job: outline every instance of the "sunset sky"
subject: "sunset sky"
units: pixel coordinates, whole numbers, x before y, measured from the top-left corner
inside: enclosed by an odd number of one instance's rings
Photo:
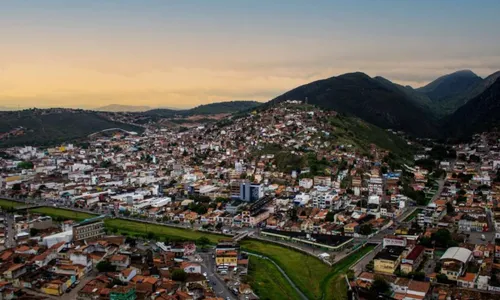
[[[0,106],[15,107],[97,107],[110,104],[141,105],[184,108],[211,102],[238,99],[266,101],[294,87],[314,80],[360,70],[371,76],[380,75],[399,83],[420,86],[440,75],[460,69],[470,69],[483,77],[500,69],[499,0],[464,1],[454,0],[383,1],[365,0],[346,1],[242,0],[207,0],[193,1],[145,0],[139,1],[117,0],[81,1],[45,0],[19,1],[2,1],[0,8]]]

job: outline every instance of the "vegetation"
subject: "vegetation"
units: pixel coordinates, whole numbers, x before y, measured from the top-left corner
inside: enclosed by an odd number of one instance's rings
[[[172,280],[177,281],[183,282],[187,279],[188,275],[185,271],[181,269],[177,269],[172,272]]]
[[[308,99],[308,103],[327,109],[331,109],[341,113],[350,114],[383,128],[391,128],[404,131],[419,136],[436,136],[437,132],[435,122],[428,112],[417,105],[404,93],[389,89],[378,81],[363,73],[347,73],[340,76],[316,81],[296,88],[272,100],[272,103],[285,101],[289,99]]]
[[[337,263],[332,268],[325,264],[318,259],[309,255],[271,243],[266,243],[255,240],[242,240],[241,245],[244,250],[264,255],[270,258],[277,263],[304,294],[310,299],[337,299],[338,294],[338,290],[334,290],[339,276],[347,272],[350,266],[358,260],[364,255],[372,250],[373,246],[367,246],[359,250]]]
[[[206,237],[213,245],[220,240],[225,238],[225,236],[192,230],[145,223],[133,221],[117,219],[106,219],[105,224],[107,228],[116,228],[121,233],[127,232],[131,236],[147,236],[148,232],[153,233],[156,238],[161,239],[169,238],[171,240],[191,240],[195,241],[202,237]]]
[[[105,260],[104,260],[100,262],[96,265],[97,270],[100,272],[112,272],[116,271],[116,266],[114,266],[109,262]]]
[[[299,295],[296,292],[286,280],[276,267],[268,260],[252,256],[250,260],[249,269],[249,275],[247,279],[255,293],[262,299],[300,299]]]
[[[171,118],[175,116],[187,117],[195,115],[207,115],[227,113],[234,113],[251,109],[256,107],[262,104],[262,103],[254,101],[229,101],[225,102],[217,102],[198,106],[194,108],[185,110],[160,109],[156,109],[150,110],[145,113],[147,115],[160,117],[165,118]]]
[[[7,147],[29,145],[43,146],[56,145],[60,143],[72,141],[88,136],[89,134],[110,128],[120,128],[130,131],[141,132],[143,128],[113,121],[98,113],[90,111],[78,110],[60,110],[52,109],[46,110],[30,109],[28,110],[18,111],[0,112],[0,132],[8,132],[17,128],[23,128],[23,134],[9,137],[9,138],[0,140],[0,147]]]
[[[32,212],[50,216],[59,220],[67,220],[71,219],[75,220],[79,220],[79,221],[91,218],[96,217],[96,215],[87,213],[73,211],[59,208],[45,207],[42,207],[38,208],[29,210]]]
[[[404,140],[396,135],[389,132],[381,128],[366,122],[358,118],[342,115],[338,115],[337,117],[329,119],[332,126],[336,129],[332,133],[339,142],[346,145],[350,144],[359,149],[365,151],[369,150],[370,144],[374,144],[383,149],[390,151],[396,156],[404,158],[408,158],[412,155],[412,150]]]

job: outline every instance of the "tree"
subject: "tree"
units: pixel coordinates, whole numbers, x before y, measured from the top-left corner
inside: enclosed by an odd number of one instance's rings
[[[196,244],[197,244],[203,248],[210,244],[210,240],[207,237],[203,236],[199,238],[198,238],[196,242]]]
[[[135,247],[137,242],[135,241],[137,240],[131,237],[126,237],[125,242],[127,244],[132,247]]]
[[[447,214],[449,215],[453,214],[455,210],[452,203],[451,202],[447,202],[446,205]]]
[[[147,238],[150,240],[154,240],[156,237],[155,233],[154,233],[150,231],[150,232],[147,233]]]
[[[99,262],[96,266],[99,272],[112,272],[116,271],[116,266],[114,266],[109,262],[104,260],[104,261]]]
[[[19,264],[22,263],[22,258],[18,256],[14,257],[13,261],[15,264]]]
[[[21,189],[21,184],[19,183],[17,183],[13,185],[12,188],[13,191],[20,191]]]
[[[19,163],[18,163],[17,167],[21,169],[33,169],[34,166],[32,162],[28,161],[23,161]]]
[[[361,225],[359,230],[360,234],[364,235],[368,235],[372,233],[373,226],[370,224],[364,224],[362,225]]]
[[[334,220],[335,213],[334,213],[330,211],[329,211],[326,216],[325,219],[325,220],[329,222],[333,222]]]
[[[391,288],[389,284],[383,277],[379,276],[375,276],[375,278],[371,286],[371,291],[378,294],[385,294],[389,292]]]
[[[39,232],[39,230],[35,228],[31,228],[30,231],[30,236],[37,236]]]
[[[177,281],[184,282],[187,278],[188,275],[184,270],[180,269],[176,269],[178,270],[174,270],[172,274],[172,280]]]

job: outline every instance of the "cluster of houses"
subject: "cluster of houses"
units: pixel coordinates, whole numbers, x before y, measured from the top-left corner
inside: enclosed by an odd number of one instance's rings
[[[15,226],[25,228],[30,234],[25,238],[17,238],[15,247],[3,249],[0,253],[0,294],[3,299],[14,299],[26,295],[45,294],[51,296],[64,296],[68,299],[94,300],[101,299],[161,299],[177,300],[200,299],[222,299],[214,291],[209,283],[206,272],[202,272],[202,260],[198,254],[196,244],[192,242],[174,242],[168,243],[152,241],[146,242],[123,236],[109,236],[104,233],[104,224],[102,218],[98,217],[78,222],[66,221],[60,224],[52,221],[50,217],[23,216],[15,215]],[[245,273],[248,267],[248,257],[241,253],[238,246],[231,242],[221,242],[216,249],[214,260],[216,267],[227,271],[238,268]],[[242,284],[238,287],[245,293],[252,293],[248,285]]]
[[[439,162],[439,167],[447,172],[442,179],[442,188],[431,203],[415,210],[414,218],[398,225],[394,233],[384,237],[382,246],[368,263],[362,272],[355,277],[351,284],[355,291],[366,297],[377,279],[389,283],[390,289],[387,293],[394,299],[494,299],[500,295],[500,237],[498,223],[500,216],[499,198],[500,194],[500,153],[496,134],[475,135],[472,143],[453,146],[457,158]]]

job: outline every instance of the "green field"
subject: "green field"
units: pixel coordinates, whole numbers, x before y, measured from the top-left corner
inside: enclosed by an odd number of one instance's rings
[[[324,294],[324,299],[343,299],[346,295],[345,293],[339,294],[337,288],[339,281],[338,277],[346,272],[352,264],[358,260],[364,255],[374,248],[370,245],[363,248],[331,267],[325,264],[318,259],[309,255],[271,243],[266,243],[254,240],[244,240],[239,243],[246,250],[267,256],[275,261],[287,274],[290,278],[305,295],[310,299],[322,299]]]
[[[331,272],[331,268],[327,265],[323,263],[318,259],[309,255],[271,243],[266,243],[255,240],[244,240],[240,242],[241,247],[248,251],[264,255],[275,261],[287,274],[290,278],[305,295],[310,299],[320,299],[322,294],[321,285],[321,281]]]
[[[268,260],[252,256],[250,258],[249,272],[248,279],[254,292],[262,299],[301,299],[296,292],[275,266]]]
[[[97,215],[86,213],[73,211],[59,208],[45,207],[39,207],[41,208],[31,209],[30,212],[32,212],[37,213],[53,217],[54,218],[71,219],[79,221],[94,217],[98,216]]]
[[[2,199],[0,199],[0,207],[4,209],[15,207],[23,206],[25,204],[18,202]]]
[[[195,240],[201,237],[206,237],[214,244],[223,239],[230,239],[228,237],[221,235],[186,229],[165,226],[125,220],[119,219],[106,219],[105,224],[107,229],[115,230],[120,233],[126,233],[130,235],[146,235],[150,232],[160,239],[167,237],[173,239],[180,239]]]

